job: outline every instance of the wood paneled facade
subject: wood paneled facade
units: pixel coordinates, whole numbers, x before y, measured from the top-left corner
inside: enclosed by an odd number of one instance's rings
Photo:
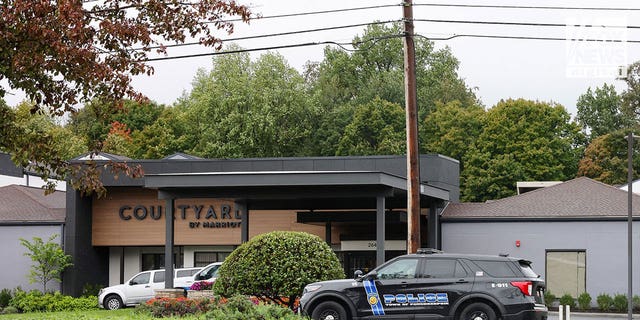
[[[128,187],[124,188],[110,188],[106,197],[92,200],[92,246],[163,246],[165,242],[165,226],[166,210],[164,201],[158,199],[157,190]],[[215,245],[241,245],[241,216],[234,206],[234,199],[193,198],[191,199],[177,199],[175,203],[175,216],[174,229],[175,245],[181,246],[194,245],[210,246]],[[324,227],[297,223],[295,210],[251,210],[251,222],[249,228],[250,237],[275,230],[294,231],[304,231],[324,237],[325,233]]]

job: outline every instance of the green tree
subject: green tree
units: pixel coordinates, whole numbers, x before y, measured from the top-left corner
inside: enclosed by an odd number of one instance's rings
[[[511,100],[501,101],[487,112],[483,120],[483,130],[466,155],[465,168],[462,174],[462,200],[467,201],[482,201],[501,198],[515,194],[516,181],[557,180],[565,180],[575,176],[579,157],[581,152],[577,147],[582,141],[582,135],[577,124],[570,122],[570,117],[563,106],[521,99]]]
[[[156,121],[140,130],[131,132],[133,153],[131,158],[140,159],[157,159],[162,158],[177,152],[183,152],[192,149],[195,144],[195,136],[193,128],[186,120],[186,112],[177,106],[175,107],[168,107],[164,109]]]
[[[30,283],[42,283],[43,287],[43,292],[47,292],[47,283],[53,280],[61,281],[60,275],[67,267],[72,266],[72,257],[65,254],[63,250],[58,243],[54,242],[58,235],[52,235],[46,243],[40,237],[33,237],[31,242],[20,237],[20,242],[28,251],[23,255],[29,256],[34,263],[31,267],[30,272],[28,276]]]
[[[143,102],[144,96],[131,86],[132,76],[153,74],[153,68],[148,60],[152,55],[167,53],[166,43],[181,43],[190,38],[197,38],[201,44],[220,50],[222,40],[218,37],[219,31],[232,33],[234,24],[229,17],[238,17],[245,22],[249,20],[251,13],[247,6],[241,5],[234,1],[210,0],[188,1],[138,0],[101,1],[1,0],[0,5],[0,92],[0,99],[13,90],[22,90],[29,101],[34,101],[33,112],[43,108],[50,114],[58,116],[74,112],[77,106],[98,98],[103,99],[111,112],[121,107],[123,97]],[[74,176],[85,181],[72,184],[88,191],[101,188],[99,181],[91,181],[96,174],[96,169],[82,171],[83,175],[77,176],[79,168],[51,153],[54,147],[39,142],[35,148],[32,142],[21,137],[22,132],[18,130],[3,117],[0,129],[0,150],[10,153],[18,164],[35,163],[42,168],[43,173],[51,172],[63,177]],[[114,165],[112,169],[129,173],[136,171]],[[0,105],[3,116],[6,110]]]
[[[629,127],[631,120],[628,115],[623,113],[622,104],[622,98],[617,93],[613,85],[604,84],[602,87],[597,88],[592,91],[590,87],[586,93],[582,94],[578,99],[576,104],[577,108],[576,122],[581,125],[584,133],[589,136],[590,140],[614,131]]]
[[[55,190],[55,182],[45,178],[50,177],[65,177],[65,171],[61,169],[65,164],[67,159],[77,156],[86,151],[84,140],[77,137],[67,129],[60,126],[56,123],[55,117],[42,110],[31,112],[33,104],[24,102],[16,108],[10,108],[0,99],[0,151],[12,152],[12,158],[15,163],[23,167],[28,167],[32,170],[44,176],[47,183],[47,193]],[[29,161],[29,154],[40,153],[40,162]],[[8,140],[3,140],[1,136],[11,136],[15,138]]]
[[[344,272],[338,258],[328,245],[317,236],[302,232],[275,231],[256,236],[233,251],[219,269],[219,275],[214,284],[214,291],[222,296],[245,295],[255,296],[266,301],[271,301],[293,308],[296,299],[300,297],[305,286],[312,282],[335,279],[344,278]]]
[[[193,136],[188,140],[196,142],[190,152],[205,157],[221,157],[225,158],[250,157],[300,156],[309,154],[311,134],[317,112],[313,107],[305,90],[304,78],[294,69],[290,67],[281,55],[273,53],[262,54],[256,62],[251,62],[248,53],[239,53],[215,57],[213,69],[209,72],[200,69],[194,81],[192,92],[179,102],[180,108],[186,112],[186,120],[190,128],[189,133]],[[238,49],[233,46],[229,50]]]
[[[386,25],[376,22],[368,26],[361,37],[355,37],[352,42],[357,50],[351,54],[329,47],[325,48],[325,58],[318,66],[318,80],[314,88],[321,105],[326,108],[347,104],[357,105],[367,103],[377,97],[390,102],[404,106],[404,62],[401,24]],[[451,53],[449,48],[435,50],[433,43],[423,38],[416,38],[416,67],[418,98],[418,107],[423,119],[438,101],[443,103],[458,100],[465,106],[475,104],[478,100],[457,73],[459,62]]]
[[[630,65],[628,69],[629,70],[628,75],[625,79],[627,85],[627,89],[622,93],[622,103],[623,113],[627,114],[637,125],[640,120],[640,60]]]
[[[400,24],[387,25],[377,22],[368,26],[362,36],[355,37],[352,42],[356,50],[351,54],[340,49],[328,47],[324,49],[324,60],[317,64],[308,64],[305,74],[311,83],[307,84],[312,94],[312,101],[318,105],[320,112],[313,140],[314,154],[323,155],[336,155],[347,126],[352,120],[357,106],[365,105],[377,98],[404,107],[404,67],[402,33]],[[459,76],[457,72],[459,62],[448,48],[436,50],[432,42],[422,38],[416,38],[416,66],[418,105],[419,119],[424,119],[435,107],[436,103],[446,103],[458,100],[464,107],[478,104],[477,97]]]
[[[142,103],[131,100],[125,100],[120,108],[113,110],[108,103],[99,99],[95,99],[81,109],[71,115],[68,127],[72,129],[75,133],[88,141],[87,147],[91,150],[99,150],[112,129],[114,121],[126,125],[129,130],[133,133],[143,130],[147,126],[155,123],[164,110],[164,106],[148,101]]]
[[[437,153],[451,157],[460,161],[464,159],[469,148],[469,146],[473,145],[483,129],[483,118],[486,112],[482,106],[476,105],[465,107],[458,101],[453,101],[446,104],[437,103],[435,108],[424,120],[419,127],[420,131],[420,147],[422,152],[426,152]],[[460,169],[464,171],[464,166]]]
[[[352,121],[344,128],[344,134],[341,139],[338,146],[337,155],[370,155],[393,154],[403,154],[406,150],[405,117],[404,111],[401,106],[377,98],[366,104],[357,106]]]
[[[580,161],[578,167],[578,176],[585,176],[611,185],[627,183],[627,163],[628,155],[627,132],[624,130],[619,130],[601,136],[591,141],[585,150],[584,155]],[[640,168],[640,157],[633,157],[634,177],[638,174],[635,168]],[[634,153],[640,151],[640,146],[634,142]]]

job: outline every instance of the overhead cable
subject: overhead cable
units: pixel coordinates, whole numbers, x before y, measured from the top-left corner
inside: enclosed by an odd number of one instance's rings
[[[413,3],[413,6],[447,7],[470,8],[481,8],[504,9],[529,9],[552,10],[574,10],[597,11],[640,11],[640,8],[632,8],[610,7],[578,7],[556,6],[530,6],[508,5],[495,5],[473,4],[455,4],[433,3]]]

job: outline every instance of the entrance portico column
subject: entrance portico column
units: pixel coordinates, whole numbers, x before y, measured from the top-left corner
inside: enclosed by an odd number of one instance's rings
[[[175,264],[173,252],[174,244],[174,213],[175,197],[167,192],[158,191],[159,199],[165,199],[165,248],[164,255],[165,253],[165,289],[173,289],[174,285],[174,264]]]
[[[386,224],[385,217],[385,195],[378,195],[376,198],[376,262],[376,266],[382,265],[385,261],[385,228]]]

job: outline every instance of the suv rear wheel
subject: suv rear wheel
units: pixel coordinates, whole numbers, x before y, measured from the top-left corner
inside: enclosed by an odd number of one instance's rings
[[[313,310],[312,315],[312,319],[317,320],[346,320],[347,316],[346,312],[342,306],[338,303],[331,301],[327,301],[320,304]]]
[[[483,303],[472,303],[464,308],[461,313],[459,320],[497,320],[496,315],[493,309],[489,306]]]

